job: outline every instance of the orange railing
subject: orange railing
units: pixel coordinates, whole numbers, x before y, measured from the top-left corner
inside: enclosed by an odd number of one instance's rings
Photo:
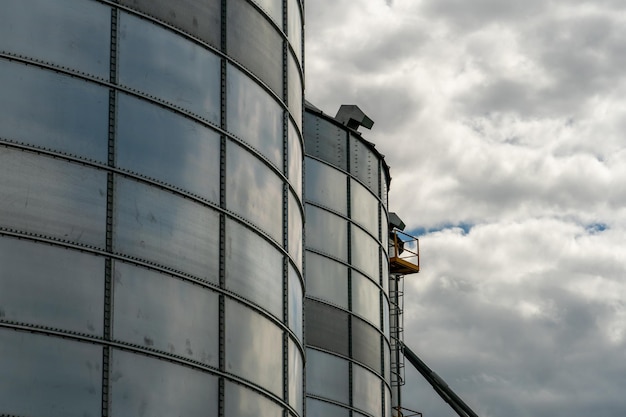
[[[420,267],[419,246],[419,239],[395,228],[390,234],[389,247],[390,272],[398,274],[410,274],[419,272]]]

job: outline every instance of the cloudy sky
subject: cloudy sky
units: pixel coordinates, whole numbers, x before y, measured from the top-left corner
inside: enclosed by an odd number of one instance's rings
[[[413,232],[421,235],[422,273],[406,278],[406,342],[482,417],[626,416],[626,3],[622,0],[307,0],[306,5],[307,99],[332,116],[341,104],[357,104],[376,122],[372,130],[364,133],[386,157],[393,176],[389,203]],[[414,371],[407,371],[405,405],[423,412],[425,417],[455,416]]]

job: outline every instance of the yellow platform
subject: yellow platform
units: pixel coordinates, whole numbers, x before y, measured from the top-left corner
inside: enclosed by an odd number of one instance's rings
[[[420,269],[419,265],[413,263],[404,259],[398,257],[390,258],[390,273],[395,274],[406,275],[411,274],[418,273]]]

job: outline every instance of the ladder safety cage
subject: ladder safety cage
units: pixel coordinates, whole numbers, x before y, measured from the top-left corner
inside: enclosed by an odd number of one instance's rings
[[[403,313],[404,305],[404,275],[390,274],[390,342],[392,355],[391,356],[391,387],[397,387],[405,385],[405,366],[403,349],[404,343],[404,317]]]

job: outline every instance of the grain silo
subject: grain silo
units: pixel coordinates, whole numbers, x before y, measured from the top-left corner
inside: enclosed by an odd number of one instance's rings
[[[31,416],[182,415],[249,416],[302,415],[303,354],[302,319],[302,94],[303,6],[300,0],[53,0],[5,0],[0,7],[0,177],[0,414]]]

